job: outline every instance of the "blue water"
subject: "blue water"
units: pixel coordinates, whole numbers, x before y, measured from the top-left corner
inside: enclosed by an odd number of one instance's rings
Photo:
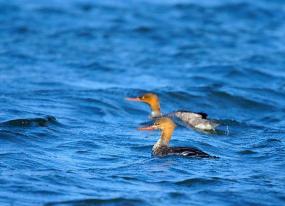
[[[235,0],[224,1],[220,0],[126,0],[122,1],[112,0],[93,1],[89,0],[0,0],[0,186],[0,206],[33,205],[57,206],[76,205],[120,205],[124,206],[151,205],[157,206],[174,205],[233,205],[285,205],[285,22],[285,2],[281,0],[261,0],[257,1]],[[135,96],[147,91],[154,91],[160,96],[163,113],[181,109],[207,112],[209,117],[223,122],[222,132],[215,134],[204,134],[180,126],[175,132],[171,144],[178,146],[194,146],[212,155],[219,156],[219,160],[170,157],[161,158],[151,157],[151,148],[159,136],[158,132],[142,132],[135,130],[140,124],[148,120],[149,110],[145,105],[124,101],[125,96]]]

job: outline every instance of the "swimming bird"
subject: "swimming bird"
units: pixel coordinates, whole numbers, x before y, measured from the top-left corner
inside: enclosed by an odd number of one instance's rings
[[[169,143],[176,125],[175,124],[170,118],[166,117],[162,117],[157,119],[153,125],[145,127],[139,128],[137,129],[142,130],[161,130],[161,135],[160,139],[156,142],[152,149],[152,154],[156,156],[160,156],[175,155],[193,157],[209,158],[213,157],[208,154],[198,149],[189,147],[169,147]]]
[[[208,114],[202,112],[196,113],[188,111],[178,111],[180,110],[164,115],[162,115],[160,108],[160,103],[159,99],[157,95],[153,93],[147,93],[135,98],[131,97],[125,98],[128,99],[126,100],[146,103],[150,107],[151,111],[150,119],[154,119],[159,117],[166,116],[172,118],[176,117],[178,118],[187,125],[196,129],[204,131],[208,131],[215,130],[215,129],[218,125],[217,123],[211,120],[207,119]]]

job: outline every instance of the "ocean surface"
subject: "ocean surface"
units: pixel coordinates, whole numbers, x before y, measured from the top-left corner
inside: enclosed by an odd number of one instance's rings
[[[230,0],[226,1],[220,0],[100,0],[0,0],[0,206],[85,206],[89,205],[126,206],[140,206],[191,205],[195,206],[214,205],[234,206],[239,205],[285,206],[285,1],[279,0]],[[168,157],[160,158],[151,156],[151,148],[159,136],[159,132],[142,132],[135,129],[148,120],[149,108],[143,104],[125,101],[125,97],[139,95],[145,92],[155,92],[160,96],[162,111],[165,113],[181,109],[208,113],[209,117],[223,123],[219,132],[210,135],[179,126],[174,133],[171,145],[196,147],[220,159],[207,159]]]

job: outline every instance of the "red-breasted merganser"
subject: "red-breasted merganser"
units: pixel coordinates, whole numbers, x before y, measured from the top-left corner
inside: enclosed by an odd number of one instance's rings
[[[175,155],[186,156],[199,157],[204,158],[208,158],[213,157],[198,149],[193,148],[189,147],[169,147],[169,143],[176,125],[175,124],[170,118],[166,117],[162,117],[157,119],[153,125],[146,127],[139,128],[139,130],[161,130],[161,136],[160,138],[153,147],[152,150],[152,154],[158,156]]]
[[[207,114],[205,113],[196,113],[188,111],[177,111],[168,114],[164,116],[171,117],[176,117],[178,118],[188,125],[192,127],[197,129],[206,131],[215,130],[215,129],[218,125],[217,123],[208,119],[207,118]],[[147,93],[143,95],[138,97],[132,98],[126,98],[127,100],[132,101],[142,102],[145,103],[149,105],[151,109],[151,113],[150,117],[153,119],[163,116],[162,113],[161,114],[159,99],[157,95],[152,93]]]

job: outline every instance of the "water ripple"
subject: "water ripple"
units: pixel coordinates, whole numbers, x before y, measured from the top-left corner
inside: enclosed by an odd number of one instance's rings
[[[42,117],[36,118],[18,119],[11,120],[4,122],[1,123],[0,126],[8,126],[23,127],[40,126],[42,127],[47,126],[50,124],[57,124],[56,118],[52,116],[47,116],[44,118],[40,118]]]
[[[45,206],[49,206],[64,205],[116,205],[120,206],[129,205],[129,206],[136,205],[145,205],[144,201],[137,199],[118,198],[103,199],[87,198],[89,199],[73,200],[56,202],[46,203]]]

